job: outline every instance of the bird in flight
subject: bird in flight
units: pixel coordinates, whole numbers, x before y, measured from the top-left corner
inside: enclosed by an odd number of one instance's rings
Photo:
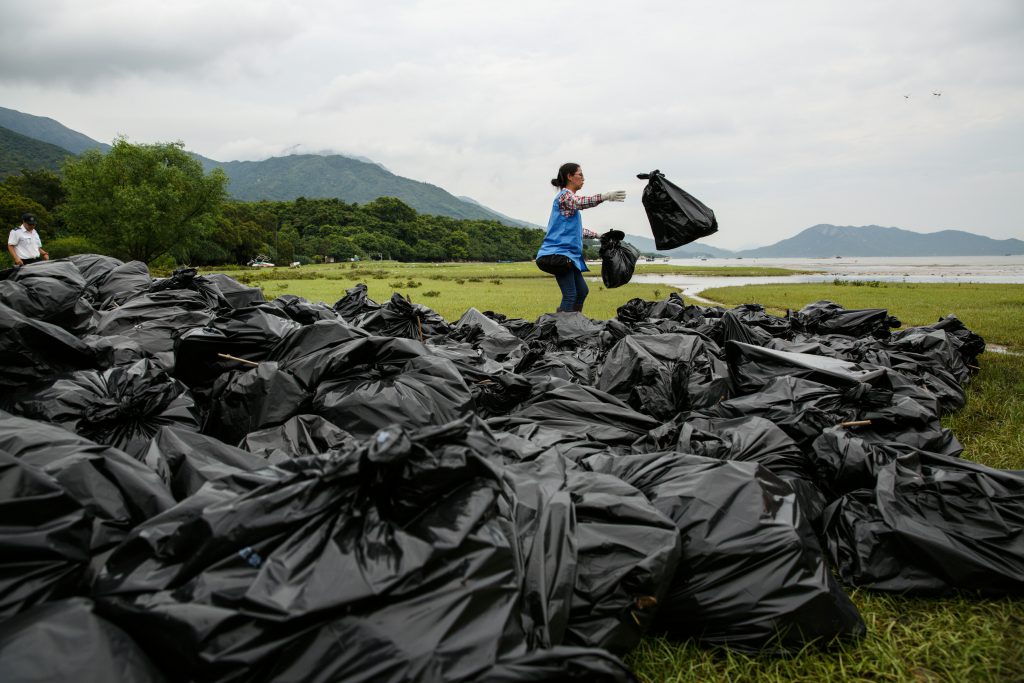
[[[940,96],[943,94],[940,92],[932,92],[932,95],[935,96]]]
[[[905,100],[906,99],[909,99],[910,96],[908,95],[904,95]]]

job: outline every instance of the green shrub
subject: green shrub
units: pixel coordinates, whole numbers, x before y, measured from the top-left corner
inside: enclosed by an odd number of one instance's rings
[[[82,236],[67,236],[52,239],[45,243],[43,247],[50,255],[51,259],[63,258],[79,254],[90,253],[97,253],[97,249],[93,243],[87,238]]]

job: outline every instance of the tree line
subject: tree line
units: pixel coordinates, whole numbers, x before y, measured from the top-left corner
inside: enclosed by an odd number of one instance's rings
[[[277,263],[380,259],[418,262],[532,260],[543,238],[544,230],[510,227],[496,221],[459,219],[422,214],[395,197],[382,197],[361,205],[334,199],[299,198],[292,201],[241,202],[228,198],[226,175],[218,169],[205,173],[200,162],[188,154],[181,143],[133,144],[118,138],[108,153],[92,150],[63,162],[60,175],[46,170],[25,170],[0,182],[0,217],[11,227],[20,223],[23,211],[36,213],[42,238],[52,258],[91,252],[150,263],[204,265],[242,264],[262,253]]]

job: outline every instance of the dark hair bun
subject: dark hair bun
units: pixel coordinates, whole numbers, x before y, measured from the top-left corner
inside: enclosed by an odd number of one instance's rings
[[[561,186],[557,178],[555,179],[551,179],[551,183],[554,187],[558,188],[562,187]]]

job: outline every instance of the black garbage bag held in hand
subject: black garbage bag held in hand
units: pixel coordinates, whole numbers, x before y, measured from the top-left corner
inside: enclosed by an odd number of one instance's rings
[[[649,173],[637,174],[637,178],[649,180],[643,192],[642,200],[659,251],[674,249],[699,239],[713,234],[718,231],[718,224],[713,211],[697,199],[666,179],[664,175],[657,169]]]
[[[612,230],[605,233],[601,236],[600,255],[602,259],[602,279],[605,286],[609,288],[614,288],[627,284],[633,275],[636,262],[639,257],[639,250],[632,245],[624,242],[625,234],[618,230]]]

